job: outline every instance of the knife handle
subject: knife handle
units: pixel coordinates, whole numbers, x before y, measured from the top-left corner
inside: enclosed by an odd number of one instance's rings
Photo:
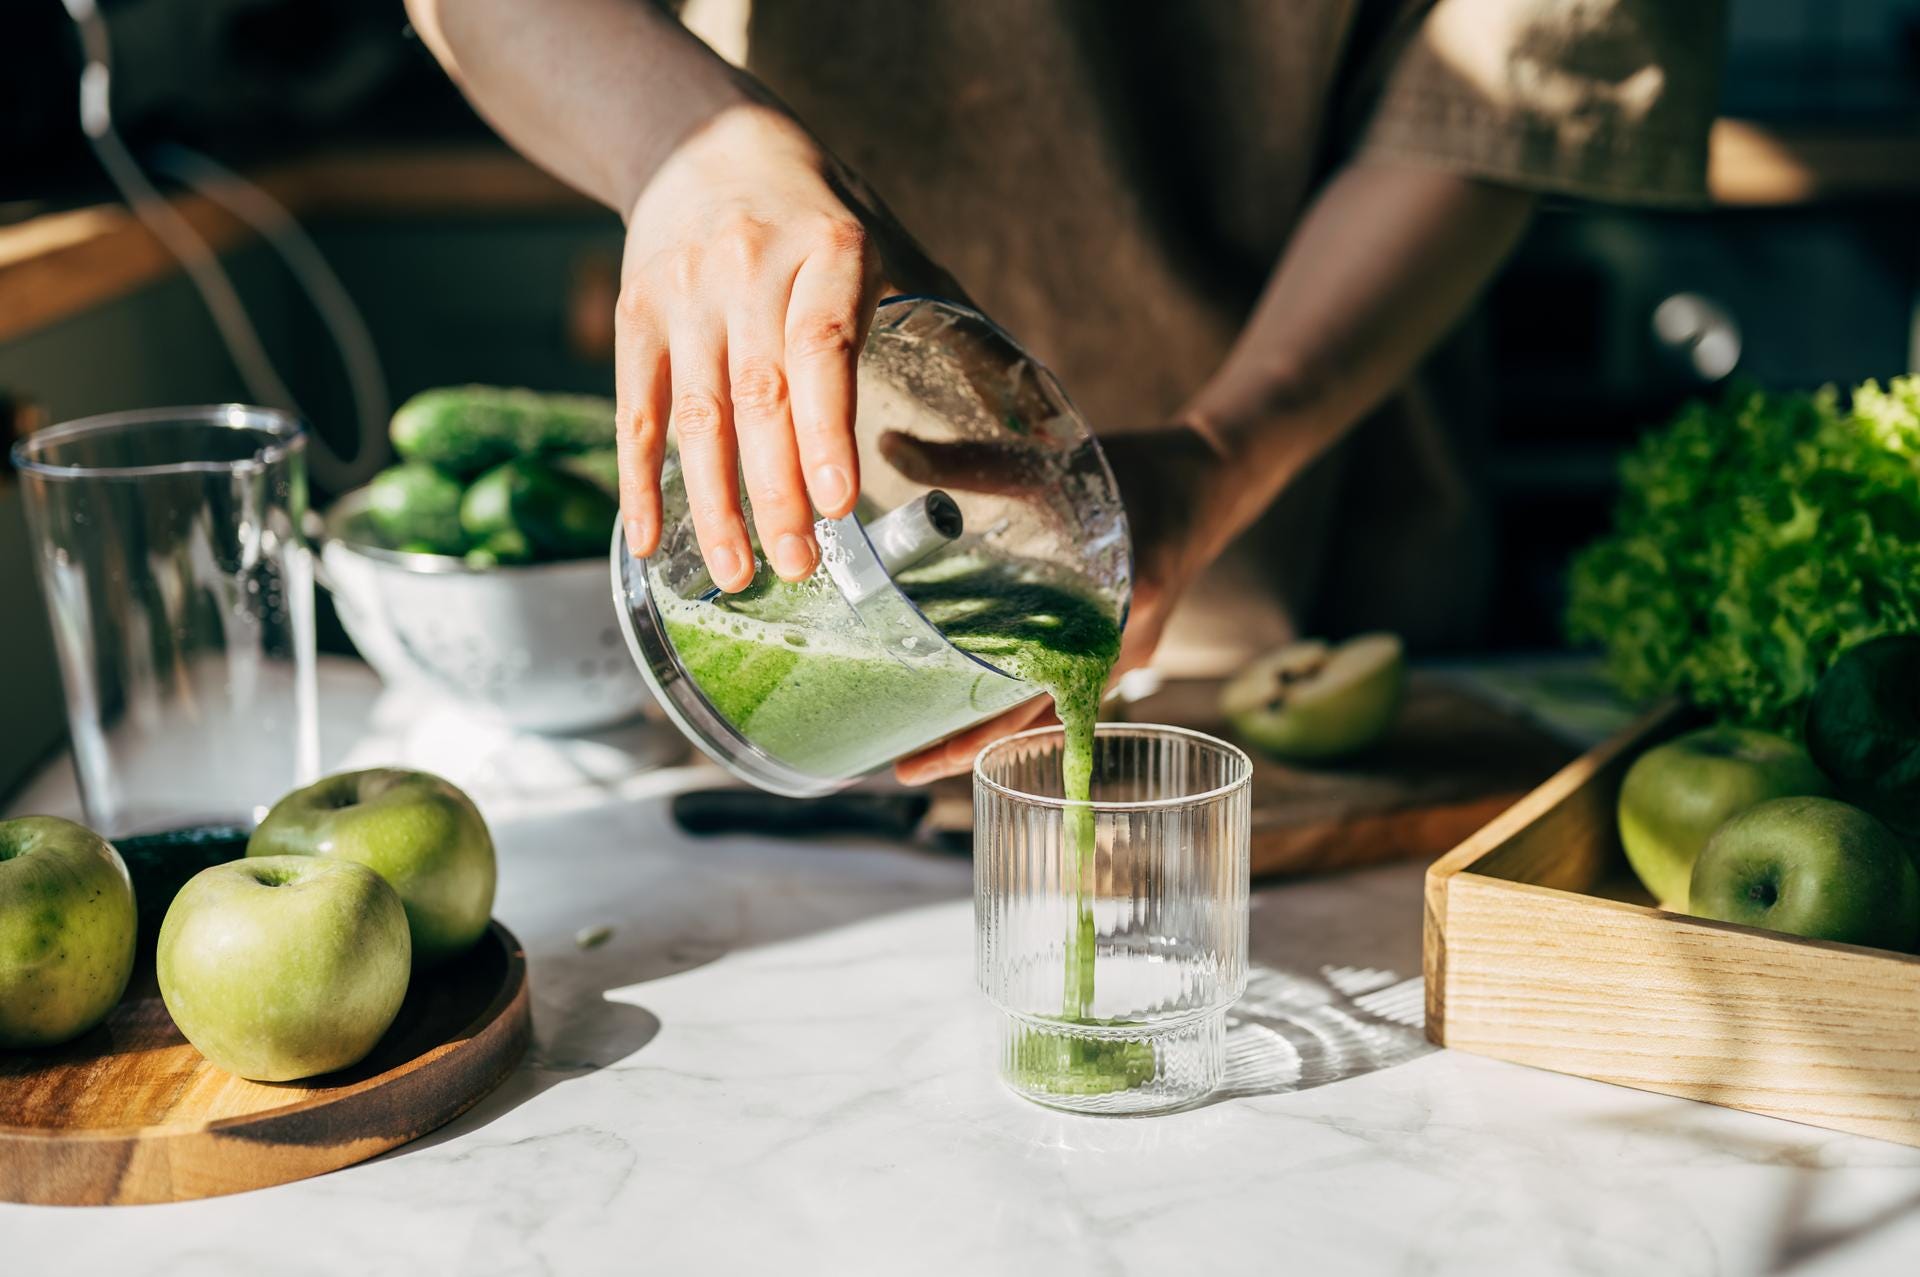
[[[862,835],[895,839],[912,838],[929,811],[932,799],[924,793],[844,793],[812,799],[796,799],[744,788],[689,790],[673,796],[669,810],[682,831],[697,836],[752,834],[779,836]]]

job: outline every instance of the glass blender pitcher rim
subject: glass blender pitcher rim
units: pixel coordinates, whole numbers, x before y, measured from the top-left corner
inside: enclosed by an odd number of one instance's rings
[[[9,451],[16,470],[52,480],[138,479],[189,473],[221,473],[267,467],[306,450],[306,429],[298,415],[283,409],[231,402],[122,411],[85,417],[41,429],[16,442]],[[51,461],[43,455],[62,444],[93,436],[109,436],[141,429],[170,428],[203,427],[255,432],[268,437],[249,455],[223,459],[191,459],[120,465],[98,465]]]

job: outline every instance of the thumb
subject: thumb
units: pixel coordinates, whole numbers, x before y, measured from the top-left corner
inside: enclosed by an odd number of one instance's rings
[[[1042,451],[1030,445],[991,440],[928,440],[897,430],[884,431],[877,443],[883,459],[904,477],[926,486],[998,495],[1012,495],[1040,490],[1051,479]]]

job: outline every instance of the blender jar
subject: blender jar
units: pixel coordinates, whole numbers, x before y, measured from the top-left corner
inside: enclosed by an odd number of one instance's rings
[[[690,740],[740,778],[775,793],[806,797],[828,792],[1037,695],[1041,689],[956,646],[923,614],[902,582],[936,580],[952,565],[990,561],[1072,592],[1123,624],[1132,584],[1128,529],[1112,474],[1087,427],[1052,376],[979,312],[938,299],[902,298],[880,305],[859,364],[856,424],[862,498],[855,513],[816,524],[823,560],[811,578],[797,586],[779,582],[756,545],[756,576],[745,590],[729,597],[713,588],[697,544],[676,456],[670,451],[662,474],[663,534],[659,550],[644,561],[629,554],[618,529],[612,547],[613,598],[634,657],[657,700]]]

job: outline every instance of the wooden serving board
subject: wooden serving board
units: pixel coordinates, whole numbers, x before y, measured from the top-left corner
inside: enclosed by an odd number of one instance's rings
[[[496,921],[468,957],[416,981],[394,1023],[370,1057],[348,1070],[294,1083],[262,1084],[234,1077],[209,1063],[180,1035],[163,1007],[149,961],[137,969],[127,995],[101,1026],[71,1043],[48,1051],[0,1054],[0,1200],[59,1205],[150,1203],[210,1197],[302,1179],[358,1162],[417,1138],[465,1111],[508,1076],[530,1042],[531,1024],[524,955],[517,940]]]
[[[1427,1035],[1437,1044],[1552,1070],[1920,1147],[1920,956],[1802,938],[1662,911],[1634,882],[1617,839],[1615,805],[1622,778],[1638,754],[1688,725],[1684,714],[1669,708],[1574,762],[1429,869],[1426,883],[1424,963]]]
[[[1173,680],[1152,695],[1124,705],[1124,719],[1184,726],[1235,741],[1254,758],[1250,845],[1251,870],[1257,876],[1328,871],[1404,859],[1431,859],[1445,853],[1548,777],[1577,753],[1562,740],[1436,676],[1415,674],[1410,680],[1405,704],[1387,737],[1359,757],[1315,767],[1292,766],[1272,760],[1232,732],[1218,711],[1219,680]],[[970,826],[970,782],[964,778],[943,790],[932,817],[935,826]]]

